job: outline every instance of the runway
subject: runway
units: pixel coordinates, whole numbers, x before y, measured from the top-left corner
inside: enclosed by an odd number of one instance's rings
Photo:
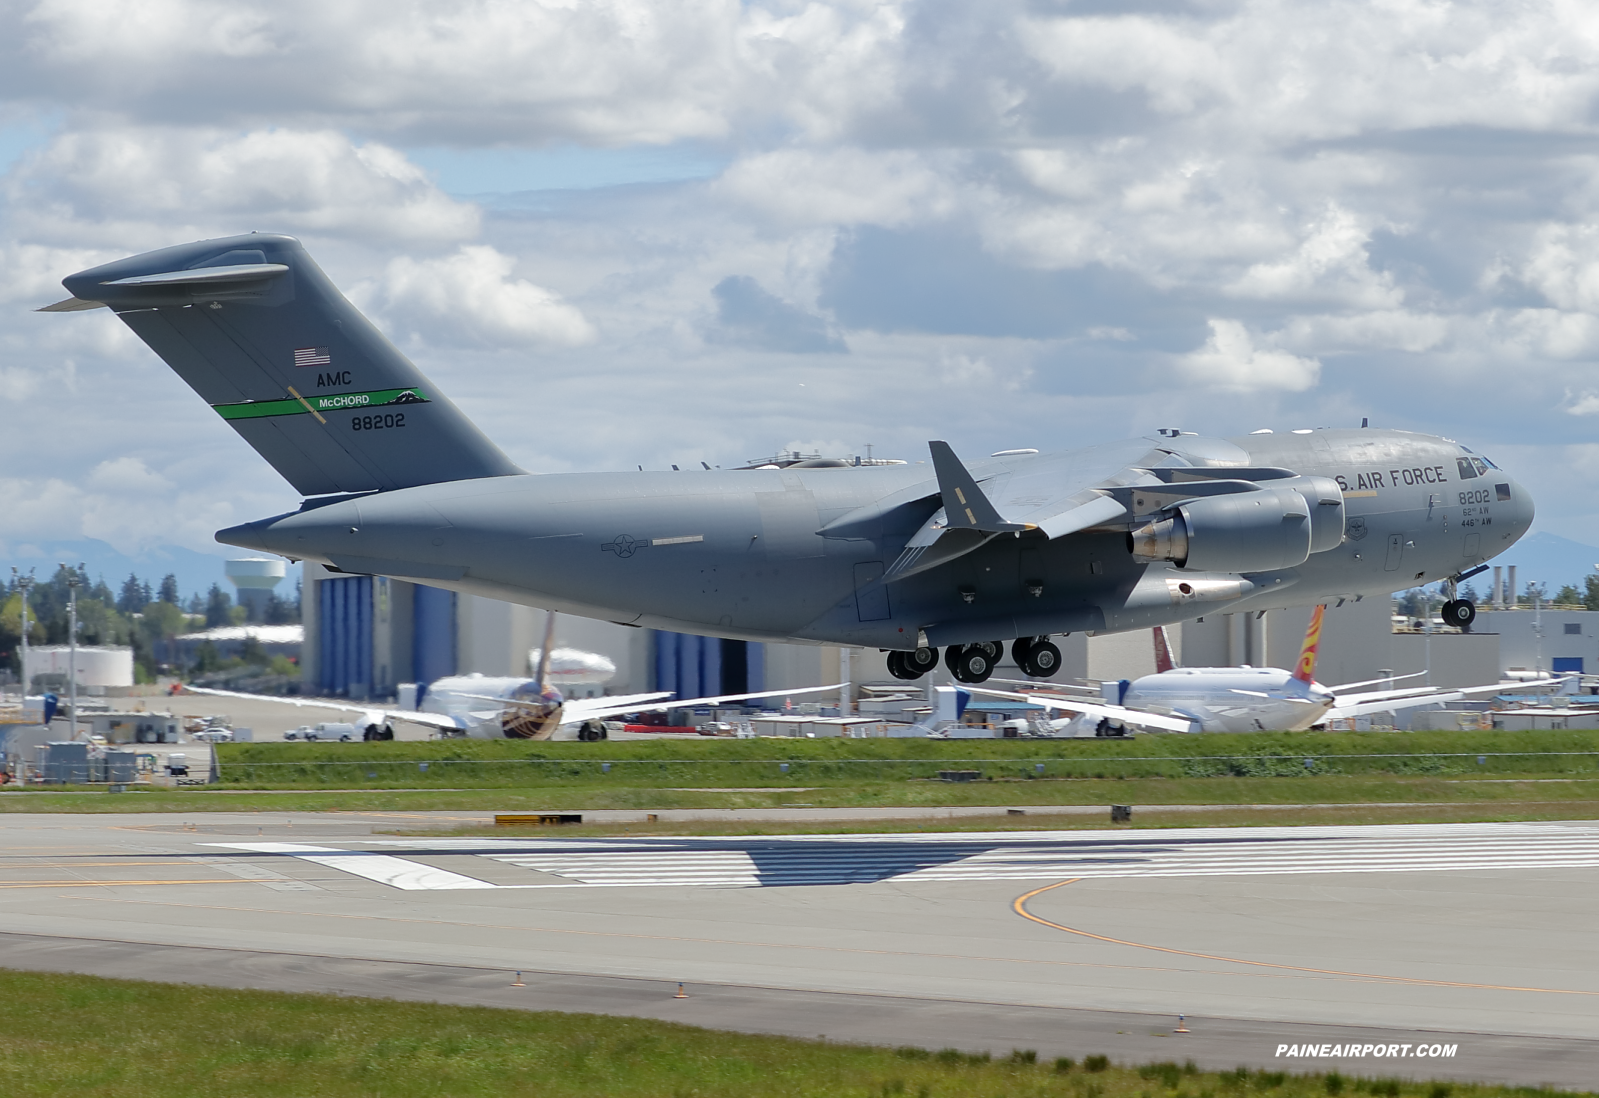
[[[645,839],[394,839],[370,833],[397,821],[380,815],[207,815],[201,824],[157,816],[0,815],[0,964],[118,975],[631,1014],[834,1039],[1076,1055],[1103,1052],[1123,1060],[1190,1058],[1202,1063],[1577,1086],[1599,1079],[1599,957],[1591,929],[1599,864],[1599,824],[1585,823]],[[1457,1043],[1457,1056],[1423,1061],[1334,1058],[1286,1062],[1276,1046],[1311,1042],[1311,1034],[1334,1035],[1314,1043]],[[691,998],[670,998],[680,980]],[[1173,1032],[1180,1012],[1191,1033]]]

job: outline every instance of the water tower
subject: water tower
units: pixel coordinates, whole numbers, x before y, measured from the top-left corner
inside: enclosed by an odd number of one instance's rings
[[[286,563],[283,559],[251,558],[226,561],[225,574],[237,589],[237,602],[247,608],[251,620],[264,621],[267,600],[276,586],[286,576]]]

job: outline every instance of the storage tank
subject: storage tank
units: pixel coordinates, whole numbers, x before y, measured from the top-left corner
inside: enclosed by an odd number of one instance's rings
[[[247,558],[226,561],[225,574],[237,589],[237,602],[248,609],[251,620],[263,620],[266,602],[277,584],[285,578],[287,565],[284,560],[275,558]]]
[[[132,648],[122,646],[92,646],[78,645],[76,652],[76,675],[79,686],[98,687],[120,687],[134,685]],[[71,664],[71,649],[68,645],[31,646],[27,653],[26,681],[32,685],[41,676],[60,676],[46,680],[46,686],[62,685],[64,689]]]

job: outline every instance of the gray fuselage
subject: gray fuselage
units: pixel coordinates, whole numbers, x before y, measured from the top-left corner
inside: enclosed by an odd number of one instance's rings
[[[380,574],[626,624],[745,639],[858,645],[900,650],[1079,631],[1118,632],[1233,610],[1256,610],[1380,594],[1452,576],[1500,553],[1528,530],[1535,508],[1523,489],[1494,465],[1473,477],[1472,452],[1442,437],[1369,429],[1333,429],[1221,439],[1153,437],[1075,451],[998,457],[969,465],[984,489],[1014,484],[1092,481],[1161,458],[1224,474],[1229,467],[1273,467],[1336,480],[1343,494],[1344,537],[1297,567],[1247,575],[1242,587],[1192,582],[1238,578],[1134,560],[1127,533],[1142,517],[1049,539],[1040,529],[1002,535],[945,564],[885,584],[883,574],[940,504],[929,464],[828,468],[514,475],[432,484],[307,505],[299,512],[222,531],[218,540],[354,572]]]

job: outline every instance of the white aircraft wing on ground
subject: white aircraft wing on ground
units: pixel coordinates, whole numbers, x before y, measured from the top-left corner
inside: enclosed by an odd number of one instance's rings
[[[366,724],[383,724],[395,720],[408,722],[447,731],[463,731],[471,725],[464,718],[447,714],[386,709],[318,699],[303,699],[206,688],[184,685],[185,692],[201,695],[237,698],[247,700],[269,702],[305,708],[319,708],[360,715]]]
[[[722,703],[769,697],[797,695],[840,690],[849,684],[834,684],[816,687],[779,690],[665,701],[657,699],[670,698],[671,692],[657,692],[649,694],[581,699],[565,702],[561,724],[578,723],[631,713],[711,706]],[[484,695],[464,695],[460,696],[493,702],[502,706],[536,708],[543,704],[537,700],[497,698]]]
[[[1522,683],[1507,684],[1502,683],[1466,688],[1449,688],[1430,693],[1419,694],[1414,691],[1389,691],[1352,695],[1341,699],[1326,715],[1325,720],[1342,719],[1401,709],[1460,700],[1482,694],[1502,693],[1511,688],[1517,689],[1555,685],[1563,682],[1565,678],[1546,678]]]
[[[961,689],[980,695],[1027,702],[1049,709],[1093,717],[1105,718],[1127,724],[1175,732],[1190,732],[1199,722],[1193,719],[1179,716],[1166,716],[1114,705],[1079,702],[1075,700],[1037,695],[984,689],[963,684]]]

